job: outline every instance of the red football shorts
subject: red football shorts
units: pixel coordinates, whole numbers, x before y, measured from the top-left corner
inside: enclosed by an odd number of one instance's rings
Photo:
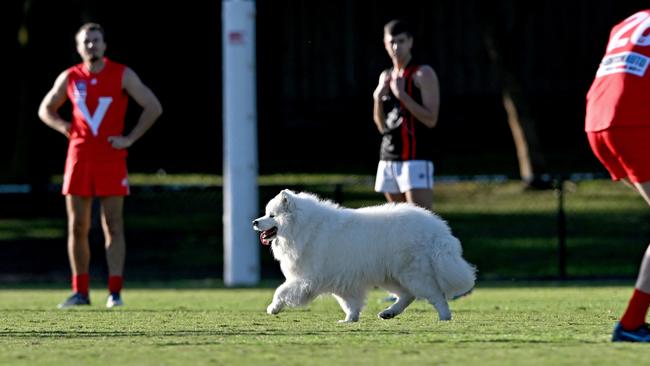
[[[62,193],[65,195],[73,195],[89,197],[94,196],[125,196],[129,194],[126,160],[125,158],[108,161],[94,161],[76,160],[68,157],[65,168]]]
[[[650,180],[650,127],[646,128],[642,127],[626,127],[624,128],[615,128],[594,132],[587,132],[588,139],[593,152],[606,168],[609,172],[613,180],[619,180],[625,178],[634,183],[642,183]]]

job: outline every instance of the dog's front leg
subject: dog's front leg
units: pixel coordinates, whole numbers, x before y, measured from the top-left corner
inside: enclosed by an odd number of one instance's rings
[[[274,294],[272,303],[267,308],[267,313],[272,315],[277,314],[286,306],[290,306],[294,307],[303,305],[310,301],[312,297],[309,285],[305,282],[301,281],[287,281],[277,288]]]
[[[284,304],[278,301],[274,299],[271,304],[268,305],[266,310],[268,314],[273,315],[277,314],[284,308]]]
[[[357,322],[359,319],[361,311],[364,305],[365,299],[365,293],[359,293],[357,294],[346,294],[345,297],[343,295],[333,294],[336,299],[344,312],[345,312],[346,316],[345,320],[339,320],[339,323],[344,323]]]

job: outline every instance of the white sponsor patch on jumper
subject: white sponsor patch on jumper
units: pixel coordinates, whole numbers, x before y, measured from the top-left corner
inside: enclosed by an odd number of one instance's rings
[[[600,64],[599,68],[596,74],[596,77],[600,77],[611,74],[618,73],[629,73],[638,76],[644,76],[650,62],[650,58],[642,54],[634,52],[622,52],[620,53],[614,54],[604,57]]]

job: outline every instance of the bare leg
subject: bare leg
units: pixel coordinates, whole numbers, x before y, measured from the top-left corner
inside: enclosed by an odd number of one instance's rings
[[[635,287],[636,288],[646,293],[650,293],[650,246],[648,246],[642,260]]]
[[[388,202],[406,202],[407,200],[405,194],[401,193],[391,193],[385,192],[384,194],[387,201]]]
[[[646,293],[650,293],[650,245],[644,254],[639,272],[635,286],[638,289]],[[634,183],[635,187],[650,206],[650,181],[646,182],[640,183]]]
[[[74,276],[81,274],[88,273],[89,269],[90,256],[90,252],[88,234],[90,229],[91,217],[92,198],[68,195],[66,197],[66,204],[68,220],[68,253],[71,269]]]
[[[126,248],[124,231],[123,216],[123,208],[124,196],[109,196],[101,198],[101,214],[102,226],[105,238],[105,246],[107,263],[110,276],[123,276]]]
[[[650,181],[646,181],[648,182],[638,183],[633,183],[634,186],[641,195],[646,201],[650,206]]]
[[[414,189],[405,193],[406,199],[407,201],[415,204],[428,210],[432,210],[433,198],[433,193],[432,189]]]

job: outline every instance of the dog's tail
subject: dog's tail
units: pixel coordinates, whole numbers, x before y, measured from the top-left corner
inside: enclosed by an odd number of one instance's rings
[[[445,295],[447,299],[452,299],[470,292],[474,288],[476,277],[476,268],[462,258],[462,249],[459,240],[454,237],[449,237],[442,246],[438,246],[439,250],[432,254],[432,262],[438,284]]]

